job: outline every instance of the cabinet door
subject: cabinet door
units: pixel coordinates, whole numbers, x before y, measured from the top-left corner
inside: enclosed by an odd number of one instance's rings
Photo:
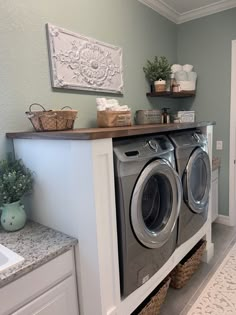
[[[46,292],[26,305],[15,312],[11,315],[72,315],[77,315],[79,314],[78,310],[78,306],[76,292],[75,282],[72,276],[62,282]]]

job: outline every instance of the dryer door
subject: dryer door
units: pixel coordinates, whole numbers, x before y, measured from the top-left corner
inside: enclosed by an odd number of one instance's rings
[[[158,248],[164,245],[169,238],[175,226],[179,213],[182,194],[182,188],[179,176],[168,161],[162,159],[153,161],[144,168],[137,181],[132,195],[131,204],[131,221],[134,232],[139,241],[148,248]]]
[[[197,213],[201,213],[207,211],[208,207],[209,197],[211,178],[211,169],[209,157],[207,153],[203,149],[199,147],[199,148],[195,149],[192,154],[187,165],[183,178],[183,183],[184,199],[187,204],[193,212]]]

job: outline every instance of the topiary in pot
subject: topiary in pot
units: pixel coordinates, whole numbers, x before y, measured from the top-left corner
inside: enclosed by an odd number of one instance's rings
[[[145,67],[143,67],[143,70],[147,79],[151,85],[151,86],[155,85],[157,90],[161,91],[165,90],[165,86],[166,82],[165,81],[170,78],[171,72],[171,66],[168,61],[166,57],[164,56],[159,57],[155,56],[153,62],[149,60],[148,59]]]
[[[2,212],[1,219],[1,224],[4,229],[8,231],[15,231],[21,229],[25,225],[26,219],[26,214],[24,210],[24,207],[21,203],[21,199],[24,195],[32,190],[33,180],[33,175],[31,171],[25,167],[21,160],[15,160],[10,159],[6,160],[0,160],[0,204]]]

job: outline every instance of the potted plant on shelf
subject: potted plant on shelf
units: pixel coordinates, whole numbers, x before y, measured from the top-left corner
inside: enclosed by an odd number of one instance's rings
[[[152,90],[154,86],[154,92],[162,92],[166,90],[166,80],[168,80],[169,79],[172,72],[171,70],[171,66],[168,61],[166,57],[164,56],[159,57],[155,56],[153,62],[149,60],[148,59],[145,67],[143,67],[143,70],[147,79],[151,85],[151,90]]]
[[[0,160],[0,204],[2,212],[1,219],[1,224],[4,229],[8,231],[15,231],[20,229],[24,227],[26,220],[26,215],[23,204],[21,204],[21,200],[24,195],[32,190],[33,180],[32,172],[26,168],[21,160],[16,160],[9,159],[5,160]]]

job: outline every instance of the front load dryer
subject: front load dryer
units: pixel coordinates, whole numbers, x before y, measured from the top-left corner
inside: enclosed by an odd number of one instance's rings
[[[170,135],[170,138],[175,146],[176,162],[178,172],[182,180],[183,192],[183,198],[181,206],[178,224],[178,245],[182,244],[193,236],[203,226],[207,219],[208,213],[209,197],[211,178],[211,169],[209,157],[207,151],[207,137],[197,130],[189,130],[191,131],[177,132]]]
[[[180,207],[182,190],[180,178],[175,169],[174,148],[168,138],[161,135],[156,136],[126,139],[113,142],[114,150],[114,160],[117,220],[120,275],[121,295],[125,297],[142,285],[162,267],[170,257],[176,248],[177,234],[177,221]]]

